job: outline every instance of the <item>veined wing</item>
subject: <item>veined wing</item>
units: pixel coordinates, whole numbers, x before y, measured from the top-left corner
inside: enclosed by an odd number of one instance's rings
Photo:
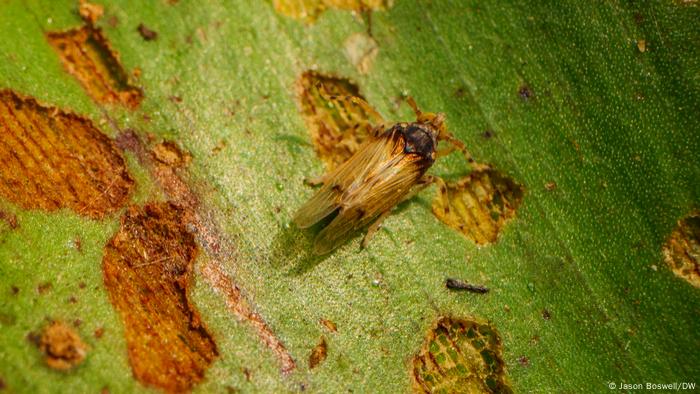
[[[339,246],[356,231],[368,225],[382,213],[389,210],[399,203],[408,193],[421,177],[424,170],[415,154],[398,155],[372,170],[365,182],[344,196],[339,212],[332,222],[319,233],[315,240],[314,251],[318,254],[325,254]]]
[[[392,152],[387,145],[387,136],[382,136],[371,139],[363,144],[353,156],[327,175],[323,185],[295,214],[293,220],[299,228],[307,228],[317,223],[335,211],[340,207],[348,192],[355,189],[363,184],[370,173],[375,169],[388,160]]]

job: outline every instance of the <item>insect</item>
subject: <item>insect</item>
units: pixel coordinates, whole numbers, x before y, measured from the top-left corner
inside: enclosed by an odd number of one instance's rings
[[[300,229],[308,228],[326,219],[332,219],[316,236],[314,242],[314,252],[319,255],[328,253],[342,244],[357,231],[369,225],[361,246],[366,246],[383,221],[395,206],[411,197],[435,181],[445,185],[438,177],[425,174],[437,158],[458,150],[464,153],[470,163],[474,162],[463,143],[455,138],[445,127],[445,114],[420,111],[412,98],[406,99],[416,115],[416,122],[402,122],[388,126],[381,116],[361,98],[352,96],[342,98],[362,107],[367,112],[380,121],[372,130],[369,137],[349,159],[321,177],[307,181],[313,185],[323,185],[295,214],[293,220]],[[441,150],[437,149],[439,141],[446,141],[452,145]],[[328,100],[337,100],[338,96],[329,96]]]

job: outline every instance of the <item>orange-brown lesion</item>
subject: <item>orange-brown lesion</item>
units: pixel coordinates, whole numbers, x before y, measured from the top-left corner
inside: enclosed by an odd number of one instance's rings
[[[119,232],[104,246],[103,271],[104,283],[112,303],[121,316],[124,326],[130,364],[134,375],[140,382],[171,392],[187,391],[204,379],[206,371],[218,355],[216,343],[204,324],[190,296],[193,279],[193,267],[198,251],[194,236],[186,227],[188,210],[171,203],[151,203],[142,208],[130,207],[122,218]]]
[[[507,379],[501,339],[496,329],[489,324],[473,318],[461,319],[442,316],[428,333],[419,354],[413,358],[412,363],[413,392],[422,393],[448,392],[453,393],[512,393]]]
[[[303,20],[307,23],[313,23],[321,13],[328,9],[337,9],[361,12],[378,10],[382,10],[392,7],[393,0],[273,0],[273,4],[276,11],[281,14],[297,19]]]
[[[676,227],[672,232],[663,248],[663,251],[666,263],[675,275],[685,280],[693,286],[700,288],[700,211],[694,211],[678,222]]]
[[[82,27],[60,32],[47,32],[47,39],[59,56],[66,71],[75,77],[92,99],[101,104],[120,104],[132,109],[137,108],[143,98],[143,93],[141,89],[131,84],[128,75],[120,63],[118,55],[111,47],[99,28],[87,25]]]
[[[371,135],[376,124],[381,122],[380,118],[376,111],[367,105],[359,105],[346,98],[351,97],[362,99],[357,86],[348,79],[324,75],[313,71],[307,71],[298,79],[298,98],[302,114],[311,135],[315,149],[319,157],[325,164],[328,172],[348,160]]]
[[[520,205],[524,194],[524,188],[508,176],[488,166],[479,165],[470,174],[456,182],[448,183],[438,180],[438,193],[433,201],[432,208],[433,212],[437,218],[449,226],[457,230],[479,245],[483,245],[495,242],[500,232],[509,220],[515,217],[516,211]]]
[[[49,211],[64,208],[69,208],[82,215],[98,219],[121,208],[127,202],[135,183],[129,174],[124,159],[112,140],[100,132],[91,121],[60,109],[42,105],[32,98],[22,96],[10,90],[0,90],[0,180],[0,195],[25,209],[41,209]]]

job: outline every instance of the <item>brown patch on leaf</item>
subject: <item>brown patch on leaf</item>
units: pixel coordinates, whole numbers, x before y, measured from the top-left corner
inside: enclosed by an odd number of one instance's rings
[[[41,295],[45,294],[46,293],[52,289],[52,283],[50,282],[42,282],[44,283],[40,283],[37,287],[37,292]]]
[[[62,322],[58,321],[54,321],[44,328],[40,336],[36,341],[40,350],[43,352],[45,361],[50,368],[63,371],[72,369],[83,362],[87,354],[89,347],[81,339],[74,329]]]
[[[427,335],[419,354],[413,358],[412,365],[413,391],[417,393],[432,393],[436,392],[455,393],[511,393],[512,390],[507,382],[505,367],[502,355],[502,345],[500,337],[496,330],[488,324],[469,319],[457,319],[442,316],[437,322],[435,326]]]
[[[528,367],[530,364],[529,358],[527,356],[521,355],[523,356],[518,357],[518,362],[521,366],[526,367]]]
[[[190,298],[190,291],[193,279],[193,265],[198,252],[194,237],[187,229],[183,209],[171,203],[153,203],[142,208],[130,207],[122,218],[119,232],[105,245],[103,263],[103,278],[112,303],[121,315],[125,328],[129,359],[134,376],[142,383],[170,391],[186,391],[203,379],[206,371],[218,354],[214,340],[207,330]]]
[[[84,0],[79,0],[79,14],[84,21],[89,24],[93,25],[102,17],[104,13],[104,9],[102,5],[96,4],[92,4]]]
[[[16,215],[15,215],[11,213],[0,210],[0,221],[5,222],[10,229],[13,230],[17,229],[19,225],[18,222]]]
[[[373,115],[361,107],[343,99],[345,97],[361,97],[358,86],[347,79],[324,75],[313,71],[306,71],[298,81],[298,97],[302,114],[310,134],[317,154],[326,165],[328,171],[349,159],[363,142],[367,140],[374,125],[379,123],[379,119],[372,119]],[[327,94],[323,94],[318,85],[321,85]],[[329,95],[338,96],[338,99],[331,99]]]
[[[137,108],[143,98],[143,91],[130,83],[129,76],[120,63],[118,54],[111,47],[99,28],[95,28],[91,24],[63,32],[47,32],[47,39],[59,56],[67,72],[74,76],[93,100],[101,104],[120,104],[132,109]]]
[[[530,87],[526,85],[524,85],[519,88],[518,93],[521,99],[525,100],[523,101],[527,101],[530,99],[534,97],[534,93]]]
[[[237,284],[233,282],[223,268],[223,264],[235,264],[233,245],[225,238],[212,218],[213,214],[200,205],[198,197],[184,179],[184,169],[169,165],[156,158],[157,153],[147,148],[135,132],[128,130],[119,134],[116,139],[118,146],[133,153],[141,165],[148,169],[151,175],[157,182],[170,200],[178,204],[187,215],[184,221],[210,257],[210,261],[201,268],[203,277],[224,300],[232,314],[251,325],[260,339],[276,356],[284,374],[288,374],[296,368],[295,362],[283,344],[259,314],[255,312]],[[189,153],[183,152],[182,157],[188,157]]]
[[[379,51],[379,47],[377,43],[369,34],[363,32],[359,32],[353,34],[346,39],[344,43],[345,54],[348,59],[356,68],[361,74],[367,74],[370,70]]]
[[[124,159],[112,140],[100,132],[90,120],[56,108],[41,105],[32,98],[22,97],[10,90],[0,90],[0,179],[0,195],[26,209],[40,209],[51,211],[63,208],[69,208],[82,215],[98,219],[121,208],[127,201],[134,184],[127,170]]]
[[[322,336],[318,344],[313,348],[309,357],[309,366],[311,370],[315,368],[326,359],[328,346],[324,336]]]
[[[321,318],[319,321],[323,326],[331,332],[337,332],[337,325],[332,321],[327,319]]]
[[[331,8],[359,12],[363,12],[389,9],[392,5],[394,0],[273,0],[273,4],[276,11],[281,14],[296,19],[302,20],[306,23],[313,23],[324,10]]]
[[[676,227],[672,232],[663,248],[664,259],[675,275],[685,280],[696,288],[700,288],[700,211],[695,211],[690,214],[678,222]]]
[[[467,176],[455,183],[443,184],[439,187],[438,192],[432,204],[433,213],[442,221],[449,226],[459,231],[479,245],[492,243],[496,241],[499,233],[506,223],[513,218],[523,198],[524,188],[506,175],[492,168],[484,167],[473,171]]]
[[[640,40],[637,40],[637,47],[639,51],[639,52],[643,53],[647,51],[647,44],[646,40]]]
[[[163,164],[173,167],[182,167],[188,165],[191,160],[190,154],[181,150],[173,141],[164,141],[154,146],[151,151],[154,159]]]

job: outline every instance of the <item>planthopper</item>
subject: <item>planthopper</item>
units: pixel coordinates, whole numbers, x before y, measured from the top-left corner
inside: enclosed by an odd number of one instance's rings
[[[437,158],[458,150],[464,153],[471,166],[476,164],[462,143],[446,130],[445,115],[420,111],[412,98],[406,99],[416,115],[416,122],[404,122],[388,125],[377,112],[358,96],[340,97],[362,107],[380,122],[373,127],[369,137],[350,158],[323,176],[307,181],[313,185],[323,185],[295,214],[293,220],[299,228],[305,229],[325,220],[330,221],[316,236],[314,242],[314,252],[320,255],[328,253],[341,245],[356,232],[369,226],[362,242],[362,247],[366,247],[371,238],[394,207],[413,196],[427,186],[436,182],[444,187],[444,182],[438,177],[426,174]],[[439,141],[446,141],[450,146],[438,149]],[[329,96],[328,100],[339,100],[334,96]]]

